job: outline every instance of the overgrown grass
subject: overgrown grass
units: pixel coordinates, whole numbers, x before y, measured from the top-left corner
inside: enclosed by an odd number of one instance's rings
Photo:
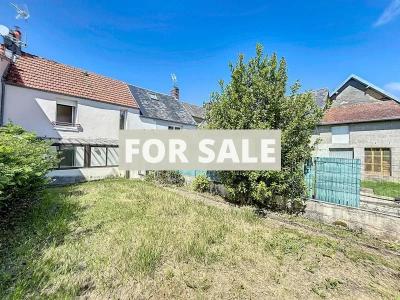
[[[379,181],[362,181],[362,187],[373,189],[374,193],[374,194],[384,196],[398,198],[400,198],[400,182]]]
[[[259,218],[250,208],[233,209],[208,206],[146,182],[123,180],[106,180],[59,188],[49,189],[42,201],[38,202],[26,216],[13,221],[13,225],[0,229],[0,294],[6,298],[70,298],[78,296],[97,298],[266,298],[339,298],[351,295],[355,298],[394,298],[400,294],[400,258],[372,253],[350,242],[353,233],[336,227],[335,232],[343,231],[343,239],[335,239],[286,227],[270,219]]]

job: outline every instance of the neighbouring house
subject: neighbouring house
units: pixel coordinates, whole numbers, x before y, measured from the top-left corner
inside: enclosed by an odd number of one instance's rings
[[[49,174],[56,182],[65,183],[115,176],[137,177],[139,171],[121,172],[118,167],[118,137],[120,129],[196,129],[196,123],[180,102],[173,97],[133,86],[120,81],[23,52],[14,62],[0,52],[0,69],[2,80],[0,111],[0,126],[10,121],[36,133],[40,137],[51,140],[55,148],[64,157],[57,168]]]
[[[196,122],[199,127],[201,125],[204,124],[204,123],[206,116],[205,108],[203,107],[188,103],[184,102],[182,102],[183,105],[186,110],[193,118]]]
[[[325,157],[348,158],[361,159],[362,178],[373,178],[387,179],[400,178],[400,100],[386,91],[355,75],[351,75],[330,95],[328,107],[320,124],[315,132],[314,139],[321,139],[315,151],[315,156]]]
[[[168,95],[131,85],[128,86],[134,98],[137,102],[140,108],[140,122],[146,124],[146,128],[166,128],[171,130],[188,129],[196,129],[197,124],[189,112],[188,113],[184,107],[182,102],[179,101],[179,90],[176,86],[171,92],[171,95]]]

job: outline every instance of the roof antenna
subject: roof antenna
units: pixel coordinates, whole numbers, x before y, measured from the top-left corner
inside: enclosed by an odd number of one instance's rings
[[[13,3],[10,3],[10,5],[14,7],[16,10],[17,16],[16,14],[16,19],[21,19],[26,21],[30,16],[30,14],[27,5],[25,4],[21,7]]]
[[[5,56],[12,60],[14,63],[21,55],[21,48],[27,46],[26,42],[22,42],[22,32],[19,26],[15,26],[14,30],[11,30],[7,27],[3,25],[0,25],[0,36],[2,36],[4,40],[4,52]],[[25,4],[22,8],[13,3],[9,4],[16,9],[17,14],[15,19],[27,20],[30,16],[27,6]]]
[[[171,73],[171,77],[173,84],[174,87],[177,87],[177,81],[178,83],[177,77],[175,73]]]

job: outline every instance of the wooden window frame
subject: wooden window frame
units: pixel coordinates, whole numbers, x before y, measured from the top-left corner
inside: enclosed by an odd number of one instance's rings
[[[392,176],[392,152],[391,148],[383,147],[372,147],[368,148],[364,148],[364,171],[367,175],[376,176],[376,175],[383,176]],[[384,166],[384,154],[385,150],[389,150],[389,170],[385,171]],[[366,156],[367,151],[371,151],[371,162],[368,163],[366,162],[367,158],[367,154]],[[375,171],[375,166],[378,162],[380,167],[380,171]],[[371,171],[367,171],[367,165],[371,167]],[[375,155],[378,153],[380,155]]]

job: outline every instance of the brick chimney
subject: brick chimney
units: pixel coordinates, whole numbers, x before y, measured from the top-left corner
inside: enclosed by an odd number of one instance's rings
[[[172,89],[170,93],[172,97],[173,97],[177,100],[179,100],[179,88],[175,85]]]

